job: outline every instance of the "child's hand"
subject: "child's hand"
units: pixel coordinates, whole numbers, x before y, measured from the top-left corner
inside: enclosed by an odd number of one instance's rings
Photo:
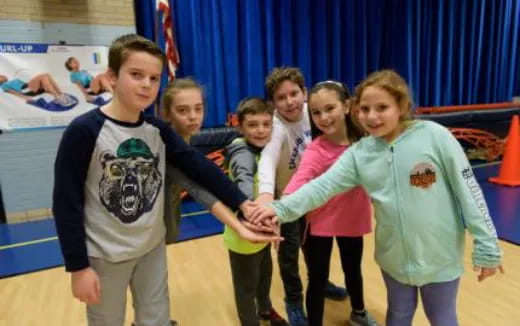
[[[256,203],[261,206],[262,206],[273,201],[274,200],[274,196],[272,194],[268,193],[262,193],[256,198],[255,203]]]
[[[242,223],[245,227],[239,229],[238,233],[240,237],[244,239],[255,243],[266,242],[271,242],[278,243],[284,239],[280,237],[279,230],[276,228],[259,225],[256,225],[246,220],[240,223]]]
[[[90,267],[77,271],[71,273],[71,284],[73,296],[79,300],[87,304],[96,304],[100,303],[101,299],[101,288],[99,279],[97,273]]]
[[[272,220],[266,220],[268,224],[270,224],[272,228],[273,228],[276,235],[280,236],[280,239],[282,239],[282,240],[278,240],[273,242],[273,246],[277,252],[279,250],[280,242],[283,240],[283,239],[281,236],[281,227],[277,217],[275,216],[274,216],[270,219]]]
[[[279,229],[278,220],[279,219],[275,216],[272,217],[264,220],[258,223],[252,223],[254,222],[248,220],[244,220],[242,223],[249,229],[255,232],[274,233]]]
[[[274,210],[274,209],[269,206],[261,205],[263,206],[258,205],[252,212],[249,218],[249,220],[256,224],[260,224],[261,223],[265,220],[269,219],[277,215],[276,214]]]
[[[254,210],[258,205],[254,202],[250,200],[245,200],[240,206],[240,208],[242,212],[245,219],[250,220],[250,216]]]
[[[480,274],[478,276],[478,281],[481,282],[485,280],[487,278],[492,276],[496,273],[497,269],[503,274],[504,272],[502,265],[497,266],[499,267],[486,267],[474,266],[474,271]]]

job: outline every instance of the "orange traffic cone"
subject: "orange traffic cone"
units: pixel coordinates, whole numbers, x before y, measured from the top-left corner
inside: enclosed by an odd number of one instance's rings
[[[515,115],[512,120],[511,126],[509,132],[501,166],[498,177],[489,178],[489,181],[494,183],[511,186],[520,186],[520,123],[518,115]]]

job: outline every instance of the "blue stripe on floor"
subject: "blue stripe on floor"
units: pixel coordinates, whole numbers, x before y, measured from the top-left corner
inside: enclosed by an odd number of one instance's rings
[[[198,238],[221,233],[224,227],[222,223],[212,215],[207,213],[201,215],[182,218],[180,226],[180,232],[178,241],[184,241]]]
[[[63,260],[59,246],[58,240],[53,240],[32,245],[22,246],[0,250],[0,278],[10,276],[41,270],[63,265]]]
[[[54,225],[54,221],[52,219],[23,223],[6,225],[8,224],[0,225],[0,248],[7,245],[26,242],[45,238],[54,237],[56,236],[56,231]]]
[[[51,218],[45,220],[13,224],[0,224],[0,278],[51,268],[64,265],[59,244],[56,234],[54,222]],[[192,202],[183,203],[183,218],[181,219],[179,241],[184,241],[221,233],[223,229],[223,224],[205,210],[202,210],[199,204]]]

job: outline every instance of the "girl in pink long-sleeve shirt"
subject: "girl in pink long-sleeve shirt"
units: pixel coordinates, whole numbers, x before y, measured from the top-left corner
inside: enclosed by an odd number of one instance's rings
[[[360,186],[338,195],[324,205],[307,214],[307,235],[303,246],[309,273],[309,281],[306,296],[306,307],[310,326],[322,326],[324,303],[324,290],[328,277],[330,260],[334,237],[339,247],[341,263],[345,276],[345,282],[351,297],[352,312],[349,321],[351,325],[377,325],[365,309],[363,295],[363,284],[361,272],[361,262],[363,247],[363,235],[371,232],[371,208],[368,195]],[[285,189],[285,195],[294,192],[301,186],[325,172],[348,147],[351,143],[362,137],[362,132],[352,121],[350,116],[349,93],[347,87],[336,81],[327,81],[316,84],[309,93],[308,106],[312,120],[313,142],[307,146],[298,169]]]

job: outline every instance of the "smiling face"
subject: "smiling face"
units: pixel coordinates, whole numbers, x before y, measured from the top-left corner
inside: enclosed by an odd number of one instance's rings
[[[285,80],[278,86],[274,92],[273,97],[273,104],[278,113],[289,122],[295,122],[300,120],[302,116],[303,105],[306,95],[305,90],[301,88],[298,84],[290,80]]]
[[[332,140],[339,139],[346,137],[347,132],[346,127],[346,115],[349,111],[348,103],[344,102],[341,102],[336,91],[324,88],[323,88],[309,96],[309,110],[313,121],[315,125],[327,138]]]
[[[184,139],[188,139],[200,130],[204,117],[204,107],[202,91],[198,88],[177,89],[172,96],[172,105],[171,105],[168,113],[172,126]]]
[[[249,113],[245,114],[242,122],[241,122],[239,130],[243,135],[247,142],[259,148],[263,148],[269,141],[271,137],[272,128],[273,122],[273,115],[269,113]]]
[[[114,98],[126,109],[138,114],[153,103],[157,96],[160,84],[160,80],[162,69],[162,61],[158,58],[146,52],[138,51],[131,51],[125,61],[121,66],[117,74],[110,68],[108,75],[114,82]]]
[[[402,118],[405,113],[405,108],[401,107],[394,97],[386,90],[380,87],[374,86],[368,86],[363,91],[359,100],[359,110],[358,117],[361,124],[366,131],[373,136],[382,138],[389,143],[398,136],[402,131]]]

